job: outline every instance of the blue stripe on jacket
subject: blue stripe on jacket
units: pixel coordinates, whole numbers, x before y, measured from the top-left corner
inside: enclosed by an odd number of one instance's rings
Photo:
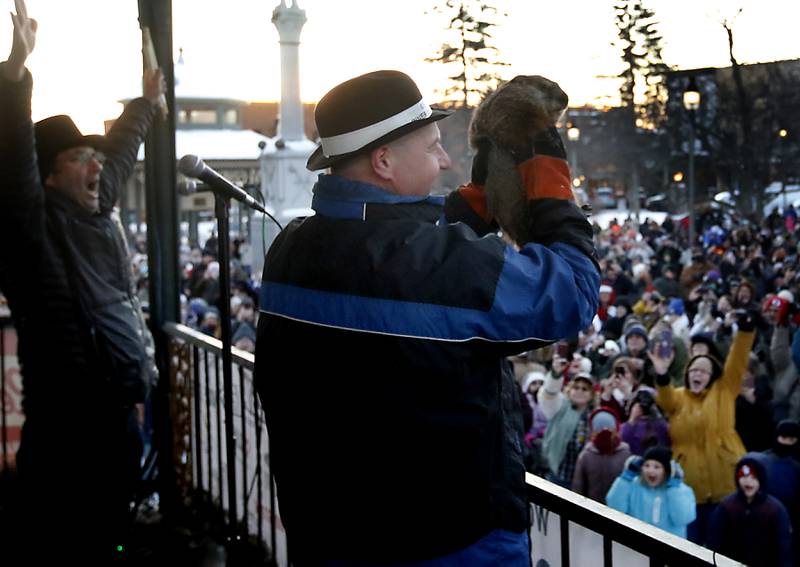
[[[470,566],[474,567],[485,566],[524,567],[530,567],[529,537],[527,532],[515,533],[498,529],[491,532],[474,544],[457,552],[439,558],[395,565],[395,567],[457,567]],[[325,567],[372,567],[377,564],[354,561],[334,561],[325,562]]]
[[[266,313],[317,325],[396,336],[457,342],[479,339],[496,342],[513,342],[531,340],[551,341],[572,335],[589,324],[597,311],[599,278],[596,268],[586,256],[570,245],[555,243],[550,248],[537,244],[526,244],[519,253],[508,245],[505,250],[504,265],[497,284],[493,306],[487,311],[400,300],[366,297],[299,287],[267,281],[261,285],[261,310]]]

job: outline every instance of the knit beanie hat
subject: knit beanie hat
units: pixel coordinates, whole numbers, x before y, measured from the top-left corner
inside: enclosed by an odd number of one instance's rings
[[[608,408],[602,407],[594,410],[591,414],[589,420],[589,424],[590,432],[592,433],[608,429],[612,431],[617,431],[619,427],[619,421],[614,411]]]
[[[667,313],[669,314],[681,316],[685,314],[685,309],[683,300],[679,298],[674,298],[670,300]]]
[[[775,435],[777,437],[781,436],[786,437],[792,437],[800,439],[800,423],[794,420],[786,419],[779,422],[777,426]]]
[[[761,489],[763,492],[766,488],[767,477],[766,468],[760,457],[753,453],[748,453],[737,463],[735,471],[735,480],[738,484],[738,479],[745,476],[755,476],[761,485]]]
[[[647,343],[648,339],[648,335],[647,331],[645,327],[641,325],[633,325],[627,330],[626,335],[626,342],[627,338],[633,335],[638,335],[642,337]]]
[[[669,477],[672,473],[671,466],[672,452],[669,448],[661,446],[654,446],[656,447],[651,447],[643,454],[643,463],[650,459],[659,462],[664,467],[665,473],[665,477]]]

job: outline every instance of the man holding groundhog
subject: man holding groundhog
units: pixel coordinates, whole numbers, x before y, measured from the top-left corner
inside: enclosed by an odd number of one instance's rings
[[[334,86],[320,101],[314,114],[322,144],[307,161],[309,170],[331,169],[314,185],[314,216],[295,220],[282,231],[268,252],[264,270],[254,377],[265,409],[281,513],[296,565],[377,565],[389,563],[444,565],[529,565],[528,510],[520,442],[523,432],[516,385],[506,357],[574,334],[589,324],[597,309],[599,281],[590,225],[574,202],[562,145],[553,127],[525,130],[506,148],[489,132],[481,138],[470,181],[445,199],[430,196],[431,186],[451,160],[441,145],[437,122],[450,112],[428,107],[411,78],[396,71],[376,71]],[[514,162],[517,187],[531,220],[516,249],[500,238],[483,189],[498,150]]]

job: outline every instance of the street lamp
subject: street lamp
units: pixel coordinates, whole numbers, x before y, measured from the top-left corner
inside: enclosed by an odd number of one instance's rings
[[[780,150],[781,182],[782,204],[782,209],[785,213],[787,205],[786,200],[786,149],[785,145],[788,134],[788,130],[781,128],[778,133],[780,140]]]
[[[580,138],[580,130],[574,122],[567,123],[567,137],[570,143],[572,162],[570,166],[572,175],[577,177],[577,144]]]
[[[690,77],[687,88],[683,94],[683,106],[688,111],[690,119],[689,169],[689,205],[688,216],[689,248],[691,249],[694,244],[694,203],[695,181],[694,163],[695,145],[695,113],[700,106],[701,96],[696,83],[694,77]]]

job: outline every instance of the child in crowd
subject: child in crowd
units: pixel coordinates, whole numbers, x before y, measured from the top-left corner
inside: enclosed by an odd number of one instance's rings
[[[619,432],[619,420],[612,410],[602,407],[593,411],[589,418],[590,440],[583,449],[578,457],[576,468],[572,483],[572,490],[599,502],[604,503],[606,494],[614,481],[623,469],[626,461],[631,454],[628,445],[621,440]]]
[[[767,478],[765,469],[759,460],[748,456],[740,460],[736,467],[735,477],[738,490],[724,499],[712,514],[709,533],[709,547],[730,558],[742,562],[751,567],[788,567],[793,565],[792,540],[792,529],[787,511],[777,499],[767,494],[766,489]]]
[[[629,458],[624,471],[616,480],[606,496],[606,505],[679,536],[686,538],[687,525],[695,519],[695,499],[693,491],[682,480],[682,471],[679,465],[671,459],[671,451],[665,447],[652,447],[645,452],[644,457],[633,456]]]

